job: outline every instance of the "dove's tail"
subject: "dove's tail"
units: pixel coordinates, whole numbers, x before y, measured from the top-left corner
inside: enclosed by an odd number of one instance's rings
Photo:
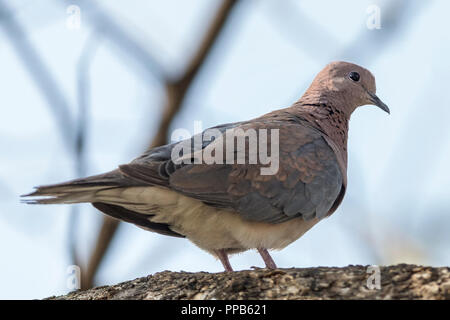
[[[122,187],[124,179],[121,173],[117,170],[103,174],[69,181],[57,184],[50,185],[38,186],[34,192],[20,196],[27,199],[22,199],[22,202],[30,204],[70,204],[77,203],[92,202],[96,200],[96,194],[100,191]]]
[[[118,170],[103,174],[56,184],[36,187],[34,192],[24,195],[22,202],[30,204],[60,204],[91,203],[96,208],[111,217],[135,224],[148,230],[162,234],[177,237],[184,237],[184,236],[170,229],[169,225],[164,223],[152,222],[150,219],[153,210],[161,204],[161,198],[163,207],[166,199],[159,197],[161,194],[156,192],[150,187],[128,177]]]

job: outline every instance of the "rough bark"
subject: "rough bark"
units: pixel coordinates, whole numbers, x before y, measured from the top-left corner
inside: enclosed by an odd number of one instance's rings
[[[166,271],[111,286],[99,287],[84,291],[76,291],[64,296],[48,298],[54,299],[85,300],[122,299],[152,300],[165,299],[273,299],[450,299],[450,267],[438,267],[440,268],[401,264],[399,265],[380,267],[380,289],[371,289],[367,287],[368,279],[374,273],[366,266],[328,267],[280,269],[272,270],[262,269],[241,271],[229,273],[213,273],[201,272],[195,273]]]

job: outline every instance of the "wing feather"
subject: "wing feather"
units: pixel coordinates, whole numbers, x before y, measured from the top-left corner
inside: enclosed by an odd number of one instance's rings
[[[319,130],[296,123],[269,122],[265,121],[257,122],[256,121],[221,128],[225,129],[279,129],[279,170],[274,175],[261,175],[261,168],[266,166],[260,163],[248,164],[249,155],[246,151],[246,164],[174,164],[175,159],[168,157],[175,144],[168,145],[158,151],[157,160],[151,153],[119,168],[122,173],[149,184],[164,186],[190,197],[203,201],[207,205],[234,210],[240,213],[245,219],[275,223],[282,222],[300,216],[307,220],[316,217],[322,218],[328,214],[343,188],[343,178],[335,155]],[[219,138],[207,144],[202,145],[202,150],[193,150],[193,155],[204,151],[206,146],[220,148],[225,144]],[[161,158],[160,154],[165,154],[167,158]],[[222,130],[223,138],[226,130]],[[224,150],[224,163],[226,151]]]

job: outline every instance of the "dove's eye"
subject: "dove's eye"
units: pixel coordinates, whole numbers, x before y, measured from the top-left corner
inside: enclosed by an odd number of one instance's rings
[[[360,80],[360,76],[358,72],[350,72],[349,74],[349,78],[354,81],[357,82]]]

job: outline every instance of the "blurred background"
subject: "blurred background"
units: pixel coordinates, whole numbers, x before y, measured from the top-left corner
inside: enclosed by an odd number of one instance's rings
[[[69,206],[30,206],[20,203],[19,195],[32,191],[32,186],[53,183],[110,170],[133,159],[150,146],[170,141],[171,132],[179,127],[194,131],[194,121],[201,121],[204,129],[217,124],[249,119],[291,104],[300,97],[315,75],[330,61],[344,60],[360,64],[373,72],[377,80],[377,94],[391,109],[390,117],[373,106],[362,107],[354,113],[350,123],[349,150],[349,184],[345,200],[336,213],[316,226],[298,241],[273,256],[279,267],[344,266],[350,264],[376,264],[413,263],[437,266],[450,265],[450,132],[448,122],[450,118],[450,42],[449,1],[391,0],[382,1],[244,0],[239,1],[181,0],[152,1],[136,0],[69,0],[0,0],[0,299],[31,299],[63,294],[73,289],[73,264],[81,267],[81,287],[112,284],[165,270],[219,272],[223,270],[219,262],[186,240],[151,233],[129,224],[109,220],[89,205]],[[230,258],[235,271],[263,265],[261,258],[253,251]]]

